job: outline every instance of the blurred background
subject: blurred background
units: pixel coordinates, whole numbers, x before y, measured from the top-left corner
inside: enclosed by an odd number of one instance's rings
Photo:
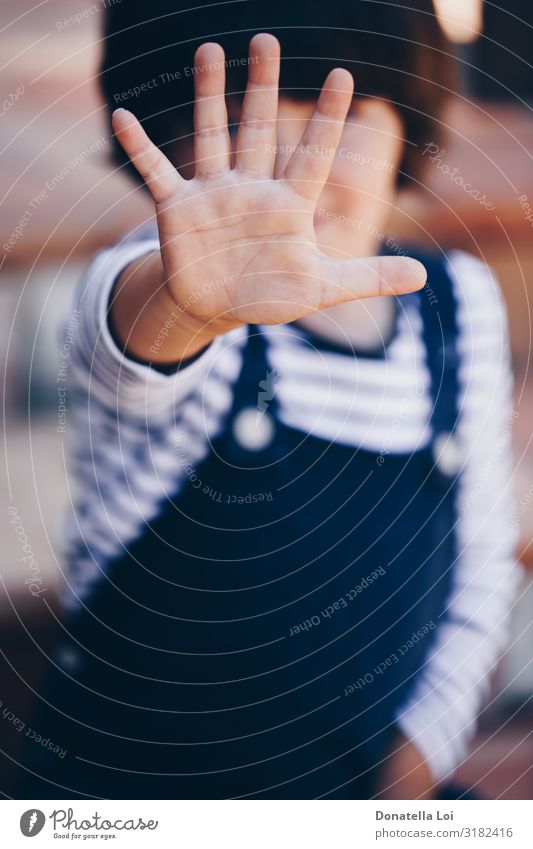
[[[65,423],[68,419],[68,366],[64,375],[61,363],[76,321],[66,328],[71,290],[92,253],[150,215],[151,205],[124,175],[113,173],[108,161],[109,133],[97,85],[101,15],[108,0],[1,0],[0,17],[2,72],[0,86],[0,282],[0,361],[3,377],[4,460],[0,473],[0,514],[2,518],[0,561],[0,793],[8,797],[22,738],[15,719],[26,719],[44,669],[53,634],[50,614],[63,567],[55,555],[61,515],[69,495],[65,464]],[[500,666],[469,757],[458,778],[490,797],[533,799],[533,445],[533,378],[530,365],[533,265],[533,0],[505,0],[505,8],[480,0],[435,0],[436,10],[460,57],[463,91],[450,105],[444,161],[475,188],[479,198],[472,197],[441,169],[429,166],[426,185],[417,192],[405,192],[391,229],[394,236],[472,252],[496,269],[508,307],[516,386],[512,430],[515,449],[516,520],[520,527],[519,557],[526,572],[520,597],[513,611],[512,642]],[[31,593],[28,578],[37,582]]]

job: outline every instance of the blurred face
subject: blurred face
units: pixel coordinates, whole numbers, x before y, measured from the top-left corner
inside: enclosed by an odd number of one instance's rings
[[[368,240],[362,237],[376,231],[383,232],[396,191],[397,174],[404,147],[402,123],[398,114],[391,105],[379,100],[355,98],[335,158],[327,184],[318,204],[315,225],[337,244],[358,242],[362,247]],[[278,126],[278,143],[279,151],[276,162],[276,176],[280,175],[292,151],[298,143],[314,107],[314,103],[300,103],[281,97]],[[338,236],[333,239],[334,229]]]
[[[389,216],[395,203],[398,168],[402,159],[405,143],[402,122],[396,110],[389,104],[380,100],[355,97],[329,177],[318,203],[315,215],[315,231],[324,251],[340,257],[355,256],[363,257],[377,254],[383,243]],[[299,323],[312,331],[342,344],[348,343],[373,348],[387,334],[393,319],[393,304],[391,299],[375,298],[368,301],[350,302],[307,317]],[[314,107],[313,103],[302,103],[280,97],[275,175],[280,175],[294,147],[299,141]]]
[[[318,203],[315,224],[324,246],[334,249],[355,251],[354,255],[366,255],[376,253],[376,235],[383,232],[395,197],[398,168],[403,154],[404,140],[402,123],[396,110],[389,104],[381,100],[356,97],[339,144],[328,182]],[[275,176],[280,177],[292,153],[299,143],[315,105],[313,101],[303,102],[281,96],[279,103]],[[229,102],[228,109],[232,138],[235,147],[240,110],[237,103]]]

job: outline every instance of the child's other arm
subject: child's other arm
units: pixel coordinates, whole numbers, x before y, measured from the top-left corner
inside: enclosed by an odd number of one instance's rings
[[[378,790],[378,797],[384,799],[433,799],[438,786],[433,777],[427,763],[422,754],[415,744],[403,735],[399,734],[385,763],[381,766],[380,783]]]

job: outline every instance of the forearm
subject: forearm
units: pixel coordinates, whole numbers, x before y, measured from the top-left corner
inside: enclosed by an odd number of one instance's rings
[[[174,302],[165,284],[163,267],[160,253],[156,251],[132,261],[122,272],[115,283],[110,310],[110,319],[115,338],[123,349],[138,360],[164,365],[170,365],[192,357],[208,346],[218,333],[213,328],[197,320]]]

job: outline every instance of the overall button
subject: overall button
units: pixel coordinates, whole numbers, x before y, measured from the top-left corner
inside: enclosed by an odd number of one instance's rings
[[[275,426],[272,417],[266,412],[261,412],[255,407],[245,407],[235,417],[233,423],[233,434],[236,441],[242,448],[251,451],[259,451],[264,449],[270,445],[273,441],[275,433]]]
[[[67,671],[75,671],[80,665],[80,660],[81,662],[79,651],[66,647],[60,647],[57,654],[57,664]]]
[[[462,466],[464,458],[459,442],[452,434],[445,432],[437,435],[434,440],[432,448],[434,461],[439,471],[446,476],[452,477],[458,474]]]

